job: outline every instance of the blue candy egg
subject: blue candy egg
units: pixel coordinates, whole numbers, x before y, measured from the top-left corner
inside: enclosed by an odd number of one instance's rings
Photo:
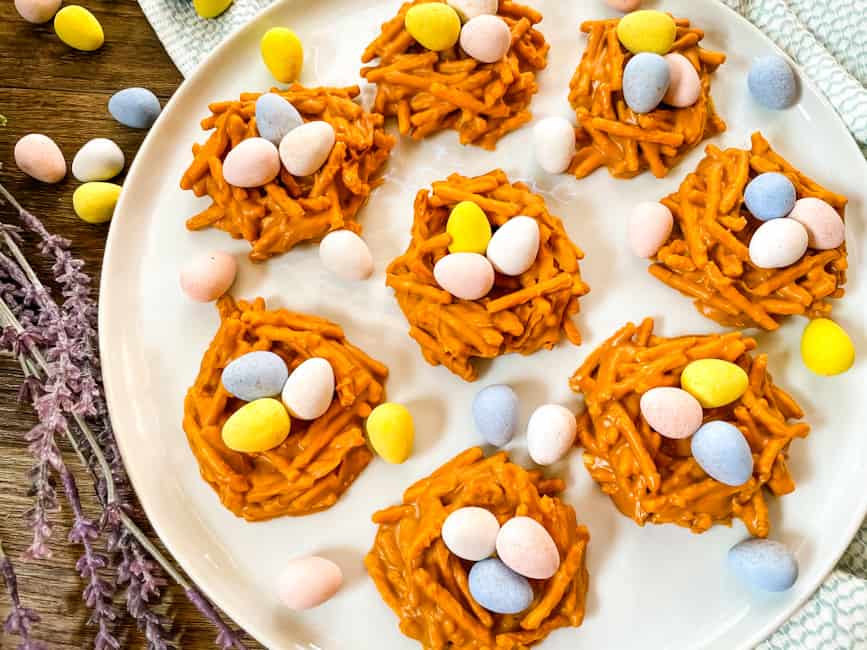
[[[265,93],[256,100],[256,125],[261,137],[272,142],[275,146],[279,146],[281,141],[286,134],[304,123],[302,116],[292,104],[281,96],[274,93]]]
[[[144,129],[150,128],[160,114],[161,109],[158,98],[148,89],[137,87],[130,87],[117,92],[109,99],[108,108],[111,115],[120,123],[131,128]]]
[[[518,429],[518,398],[512,388],[506,385],[491,385],[478,392],[473,402],[472,409],[474,422],[477,429],[487,443],[498,447],[507,444],[512,438]]]
[[[794,72],[789,64],[783,57],[776,55],[768,55],[754,59],[748,75],[748,86],[751,94],[759,103],[768,108],[778,110],[788,108],[795,104],[798,92],[797,83]]]
[[[288,378],[289,372],[286,364],[281,357],[271,351],[254,351],[237,358],[227,365],[222,374],[222,384],[230,394],[248,402],[267,397],[271,397],[280,394]]]
[[[503,614],[516,614],[528,609],[534,598],[534,593],[528,580],[524,577],[513,571],[497,558],[489,558],[476,563],[470,569],[468,580],[470,593],[479,605],[492,612]]]
[[[692,454],[699,465],[708,475],[720,482],[732,486],[740,486],[751,478],[753,470],[753,460],[751,450],[747,441],[740,430],[728,422],[718,420],[709,422],[701,426],[691,439],[691,448]]]
[[[765,591],[780,592],[790,589],[797,579],[799,572],[797,561],[793,553],[784,544],[771,540],[754,538],[740,542],[730,549],[727,556],[728,566],[740,580],[753,588]]]
[[[641,52],[631,58],[624,69],[622,85],[624,98],[628,106],[636,113],[647,113],[655,109],[662,101],[670,85],[670,69],[667,61],[661,55],[648,52]]]
[[[796,200],[796,191],[794,185],[785,175],[775,172],[759,174],[747,184],[744,194],[745,204],[749,211],[757,218],[763,221],[785,217],[793,210]]]

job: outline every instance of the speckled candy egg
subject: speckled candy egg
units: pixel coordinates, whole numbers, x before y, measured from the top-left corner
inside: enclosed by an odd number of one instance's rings
[[[690,362],[681,373],[681,387],[695,397],[703,408],[715,408],[727,405],[740,398],[747,389],[749,381],[746,372],[736,364],[722,359],[706,358]]]
[[[332,366],[328,360],[320,357],[312,357],[304,361],[295,368],[285,381],[282,390],[282,401],[292,416],[304,420],[313,420],[324,414],[328,409],[334,397],[335,383],[335,378]]]
[[[667,54],[675,40],[676,34],[676,25],[673,18],[669,15],[660,11],[652,10],[640,10],[628,14],[619,21],[616,30],[620,42],[632,53],[649,52],[661,55]]]
[[[288,84],[296,81],[299,77],[303,68],[304,56],[302,41],[292,30],[285,27],[272,27],[263,36],[260,43],[260,50],[263,61],[271,74],[279,82]]]
[[[702,425],[691,439],[691,452],[697,463],[708,475],[721,483],[731,486],[739,486],[745,483],[751,478],[753,470],[753,459],[749,445],[741,431],[729,422],[715,420]]]
[[[527,449],[534,462],[541,465],[548,465],[556,462],[563,458],[573,445],[577,434],[577,422],[574,414],[564,407],[554,404],[547,404],[536,409],[529,419],[527,427]]]
[[[318,171],[327,160],[336,141],[335,129],[326,121],[313,121],[304,124],[288,132],[281,141],[279,148],[280,158],[286,168],[292,175],[301,177],[311,175]]]
[[[696,103],[700,95],[701,89],[701,83],[699,75],[692,63],[683,55],[677,52],[668,54],[664,57],[669,67],[670,79],[669,87],[663,98],[663,102],[673,107],[689,107]]]
[[[641,52],[631,58],[624,69],[622,82],[624,99],[631,110],[640,114],[652,112],[662,101],[670,86],[670,71],[668,62],[658,54],[647,52]]]
[[[256,100],[256,125],[260,136],[276,146],[280,144],[284,136],[292,130],[302,125],[304,121],[297,109],[287,100],[281,96],[274,93],[265,93]]]
[[[222,251],[215,251],[207,254],[195,257],[184,265],[180,273],[180,285],[185,294],[194,301],[201,302],[211,302],[225,294],[233,284],[237,273],[238,266],[234,257]]]
[[[38,24],[45,23],[51,20],[58,11],[62,3],[62,0],[15,0],[14,4],[16,9],[23,19],[31,23]]]
[[[440,259],[435,265],[433,271],[434,277],[438,285],[446,291],[457,298],[465,300],[477,300],[488,294],[493,286],[495,277],[494,269],[488,259],[478,253],[451,253]]]
[[[106,138],[96,138],[89,141],[76,153],[72,163],[72,173],[75,178],[83,182],[108,180],[115,177],[123,170],[125,159],[123,152],[115,142]]]
[[[272,449],[280,445],[287,437],[291,428],[291,421],[285,408],[280,401],[270,398],[262,398],[245,404],[228,418],[224,424],[221,433],[224,444],[231,450],[246,453],[258,453]]]
[[[605,0],[606,4],[613,9],[626,13],[637,10],[641,4],[641,0]]]
[[[233,0],[193,0],[193,6],[198,15],[204,18],[215,18],[224,12],[232,4]]]
[[[369,278],[373,272],[374,264],[371,252],[365,241],[357,234],[349,230],[341,229],[327,234],[320,243],[319,250],[320,259],[324,267],[342,279],[349,281],[357,281]]]
[[[702,424],[703,418],[703,408],[696,398],[686,391],[675,387],[656,387],[645,392],[640,399],[640,412],[651,428],[667,438],[678,439],[686,438],[694,434]]]
[[[304,610],[317,607],[333,597],[339,590],[342,585],[343,577],[342,571],[338,565],[328,559],[316,556],[306,556],[290,560],[279,576],[278,583],[278,594],[285,606],[293,610]]]
[[[122,190],[121,186],[113,183],[96,181],[82,184],[73,192],[73,208],[77,216],[87,223],[100,224],[111,220],[117,203]]]
[[[783,174],[776,172],[770,172],[758,175],[749,182],[744,192],[744,201],[748,210],[759,220],[766,221],[784,217],[790,213],[794,207],[796,200],[796,190],[791,181]]]
[[[472,408],[473,417],[476,428],[487,443],[499,447],[508,443],[517,431],[519,400],[512,387],[505,385],[491,385],[478,392],[473,401]]]
[[[790,266],[799,260],[805,253],[808,247],[808,233],[804,226],[794,219],[782,218],[766,222],[757,229],[750,240],[749,253],[751,261],[759,268],[782,268]]]
[[[54,18],[54,29],[60,40],[70,47],[83,51],[93,51],[99,49],[104,44],[104,34],[103,29],[97,18],[86,8],[76,5],[67,5],[58,11]]]
[[[411,414],[405,406],[394,403],[383,403],[376,407],[369,415],[365,424],[369,442],[375,451],[387,462],[394,464],[400,464],[407,460],[412,452],[414,441],[414,422]]]
[[[673,216],[669,208],[659,202],[643,202],[636,205],[630,216],[628,224],[628,239],[633,253],[639,257],[646,258],[653,257],[668,239],[673,227]]]
[[[112,117],[120,123],[131,128],[142,129],[150,128],[159,116],[161,109],[158,98],[150,90],[139,87],[130,87],[117,92],[109,99],[108,110]]]
[[[447,4],[453,8],[458,14],[461,19],[466,22],[480,15],[496,15],[498,11],[499,0],[447,0]]]
[[[14,157],[16,164],[21,171],[35,179],[45,183],[57,183],[65,177],[67,168],[64,156],[58,145],[50,137],[37,133],[30,133],[18,140],[14,148]]]
[[[465,252],[482,254],[486,251],[492,235],[490,223],[485,213],[474,201],[462,201],[452,209],[446,225],[446,232],[452,237],[448,249],[450,253]]]
[[[252,137],[242,141],[229,151],[223,162],[223,176],[226,182],[234,186],[244,188],[260,187],[274,180],[280,172],[280,157],[276,147],[269,141],[260,137]]]
[[[223,371],[221,378],[224,388],[232,395],[240,399],[250,402],[258,399],[280,395],[289,375],[288,369],[284,360],[278,355],[269,351],[259,350],[246,353],[230,362]]]
[[[497,15],[480,15],[469,20],[463,27],[460,34],[460,46],[469,56],[483,63],[494,63],[503,59],[510,49],[512,40],[511,31],[505,21]]]
[[[785,59],[778,55],[767,55],[756,58],[751,65],[748,75],[748,85],[750,93],[757,102],[769,109],[780,110],[793,106],[797,102],[798,87],[794,71]]]
[[[530,269],[535,262],[538,253],[540,242],[540,235],[539,226],[536,220],[527,216],[517,216],[510,219],[496,230],[492,237],[487,249],[487,257],[495,270],[505,275],[512,276],[518,276]]]
[[[802,335],[800,348],[804,364],[814,373],[825,376],[833,376],[847,371],[855,362],[855,348],[852,340],[845,330],[832,320],[824,318],[818,318],[809,322]]]
[[[766,539],[755,538],[742,541],[731,548],[727,556],[727,563],[732,572],[743,582],[754,589],[771,592],[782,592],[792,587],[798,578],[799,570],[797,561],[793,553],[782,543]]]
[[[496,542],[500,527],[498,520],[489,510],[481,507],[470,506],[459,508],[450,513],[443,523],[441,534],[443,541],[448,549],[455,555],[463,559],[473,561],[479,561],[489,557],[494,554],[496,547]]]
[[[473,565],[469,571],[468,582],[470,593],[475,601],[484,608],[489,611],[500,614],[519,614],[530,606],[534,597],[533,589],[528,580],[512,570],[497,558],[489,558]]]
[[[548,531],[538,521],[526,516],[518,516],[510,519],[503,524],[497,537],[496,546],[497,553],[501,561],[512,570],[527,578],[544,580],[549,578],[555,574],[560,564],[559,552],[555,543]]]
[[[535,156],[540,167],[550,174],[557,174],[565,172],[569,167],[575,154],[576,148],[575,128],[570,121],[562,117],[555,116],[540,120],[534,127],[533,132]]]
[[[457,11],[447,4],[435,2],[415,4],[405,14],[405,27],[408,33],[421,45],[425,48],[437,52],[446,50],[454,46],[458,41],[461,29],[461,21]]]
[[[807,197],[798,200],[788,217],[804,225],[808,235],[808,247],[820,250],[826,250],[836,248],[844,243],[845,237],[845,225],[839,213],[829,204],[823,200],[813,197]]]

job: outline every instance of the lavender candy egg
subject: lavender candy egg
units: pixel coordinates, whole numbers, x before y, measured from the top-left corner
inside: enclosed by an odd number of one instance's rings
[[[527,516],[517,516],[506,521],[502,526],[496,540],[496,551],[501,561],[512,570],[528,578],[542,580],[547,579],[555,574],[560,565],[560,557],[558,548],[548,531],[537,521]]]
[[[656,109],[663,99],[669,88],[671,79],[669,64],[661,55],[649,52],[641,52],[631,58],[624,69],[622,82],[624,99],[631,110],[640,114],[648,113]]]
[[[489,558],[474,564],[469,571],[468,582],[470,593],[475,601],[484,608],[489,611],[500,614],[517,614],[527,609],[532,603],[534,596],[533,590],[528,580],[511,569],[500,560],[496,558]]]
[[[142,129],[150,128],[158,117],[161,111],[159,100],[153,92],[145,88],[137,87],[131,87],[119,91],[112,95],[108,103],[108,110],[114,119],[122,124],[131,128]]]
[[[225,389],[234,396],[248,402],[280,394],[289,376],[289,370],[284,360],[278,355],[269,351],[260,350],[247,353],[235,359],[226,366],[222,373],[222,382]]]
[[[491,385],[478,392],[473,401],[472,408],[473,417],[476,428],[487,443],[499,447],[508,443],[517,431],[518,423],[518,398],[513,389],[506,385]]]
[[[806,197],[797,201],[789,217],[803,225],[808,235],[808,247],[820,250],[826,250],[839,247],[845,240],[845,225],[839,213],[829,204],[823,200],[813,197]]]
[[[460,252],[446,255],[435,264],[433,271],[434,277],[438,285],[446,291],[457,298],[465,300],[477,300],[488,294],[493,286],[495,277],[494,269],[489,260],[480,254]]]
[[[663,102],[674,107],[689,107],[696,103],[700,95],[701,89],[701,83],[699,75],[692,63],[683,55],[679,53],[669,53],[664,58],[669,66],[670,78],[669,88],[663,98]]]
[[[748,87],[751,94],[757,102],[770,109],[779,110],[791,107],[796,103],[798,93],[797,82],[794,71],[785,59],[778,55],[769,55],[755,58],[748,73]]]
[[[782,592],[792,587],[798,578],[799,570],[797,561],[793,553],[782,543],[766,539],[754,538],[742,541],[731,548],[727,556],[727,565],[737,577],[752,588],[770,592]]]
[[[277,148],[269,141],[260,137],[254,137],[243,140],[230,151],[223,162],[223,175],[226,182],[234,186],[244,188],[260,187],[274,180],[280,172],[280,158]]]
[[[794,207],[796,200],[796,190],[791,181],[783,174],[776,172],[770,172],[758,175],[749,182],[744,192],[744,201],[748,210],[758,219],[764,221],[781,218],[789,214]]]
[[[188,297],[197,302],[211,302],[225,294],[234,282],[237,272],[237,263],[234,257],[222,251],[216,251],[211,253],[193,258],[182,269],[180,273],[180,284],[183,291]]]
[[[60,182],[66,175],[67,168],[64,156],[58,145],[52,139],[45,135],[37,133],[31,133],[20,138],[15,145],[13,154],[16,164],[22,172],[41,182],[52,184]]]
[[[285,134],[305,123],[303,118],[294,106],[286,99],[276,93],[265,93],[256,100],[256,125],[260,136],[278,147]]]
[[[316,556],[294,558],[286,566],[280,575],[278,581],[278,591],[280,598],[284,605],[293,610],[304,610],[319,606],[331,598],[339,591],[343,581],[343,573],[339,566],[330,560]]]
[[[630,216],[628,226],[628,236],[631,249],[636,256],[644,258],[652,258],[668,239],[672,231],[673,225],[673,216],[669,208],[659,202],[643,202],[636,205]]]
[[[691,451],[697,463],[709,476],[723,484],[731,486],[741,486],[753,476],[753,460],[750,447],[741,431],[731,423],[720,420],[708,422],[701,426],[691,439]]]
[[[753,233],[749,246],[749,253],[751,261],[759,268],[783,268],[795,263],[804,255],[808,247],[808,234],[806,228],[799,222],[793,219],[783,218],[769,221],[764,223]]]
[[[471,57],[483,63],[494,63],[503,59],[510,49],[512,37],[511,31],[505,21],[498,16],[485,14],[470,19],[463,27],[460,34],[460,46]]]
[[[651,428],[663,436],[674,439],[683,439],[692,435],[702,426],[703,416],[703,410],[701,405],[695,397],[685,390],[674,387],[656,387],[645,392],[640,399],[640,412]]]

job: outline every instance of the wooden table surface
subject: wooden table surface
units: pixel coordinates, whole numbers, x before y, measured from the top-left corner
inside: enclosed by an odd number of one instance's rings
[[[98,285],[107,226],[85,224],[72,211],[72,193],[79,183],[70,175],[58,185],[46,186],[24,176],[14,165],[13,146],[20,137],[34,131],[52,136],[64,152],[68,166],[79,147],[93,137],[108,137],[118,142],[130,164],[146,132],[127,128],[114,121],[106,111],[109,96],[123,87],[140,86],[151,89],[164,104],[183,80],[171,62],[135,1],[84,0],[81,4],[87,6],[102,23],[106,36],[105,45],[95,53],[76,52],[59,41],[50,25],[26,24],[15,11],[12,0],[0,0],[0,113],[8,119],[7,127],[0,129],[0,180],[25,207],[42,219],[49,230],[72,240],[74,254],[86,261],[86,270]],[[27,493],[30,461],[23,435],[36,422],[29,404],[17,404],[17,393],[22,377],[16,363],[0,356],[0,539],[17,569],[22,602],[43,615],[33,634],[52,648],[87,648],[93,645],[93,629],[87,625],[88,611],[81,600],[82,585],[73,566],[81,551],[65,542],[71,519],[68,507],[60,511],[51,545],[54,554],[51,560],[25,563],[20,558],[30,539],[23,517],[32,502]],[[161,611],[174,619],[173,631],[181,648],[214,648],[212,627],[186,600],[182,590],[173,585],[165,589]],[[97,511],[90,478],[66,444],[61,443],[67,463],[75,473],[87,512],[92,516]],[[126,616],[116,630],[123,648],[146,648],[144,638]],[[0,649],[15,648],[19,639],[3,632],[0,626]],[[15,214],[6,206],[0,206],[0,221],[15,223]],[[8,597],[0,589],[0,620],[8,614]],[[31,262],[37,257],[31,243],[24,248]],[[36,269],[43,278],[51,276],[44,264]]]

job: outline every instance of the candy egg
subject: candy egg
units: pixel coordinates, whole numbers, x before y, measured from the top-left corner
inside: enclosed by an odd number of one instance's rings
[[[263,398],[247,403],[229,417],[222,429],[222,440],[229,449],[240,452],[251,453],[263,452],[275,448],[287,438],[291,427],[291,421],[285,408],[280,401],[272,398]]]
[[[648,258],[653,257],[670,236],[673,226],[673,216],[669,208],[659,202],[643,202],[636,205],[631,214],[628,225],[628,236],[631,249],[637,257]]]
[[[180,273],[180,285],[185,294],[194,301],[201,302],[211,302],[225,294],[234,282],[237,272],[237,263],[234,257],[222,251],[215,251],[207,254],[195,257],[184,266]]]
[[[260,49],[263,60],[272,75],[277,81],[288,84],[297,80],[300,76],[304,59],[302,43],[296,34],[290,29],[283,27],[275,27],[268,30],[263,36],[260,43]]]
[[[676,36],[676,24],[671,16],[662,12],[653,10],[640,10],[628,14],[619,20],[616,30],[617,35],[621,43],[632,53],[649,52],[663,55],[669,52]]]
[[[152,91],[139,87],[130,87],[117,92],[110,98],[108,105],[108,111],[118,122],[131,128],[144,129],[150,128],[161,112],[159,101]]]
[[[289,375],[288,367],[282,357],[270,351],[260,350],[246,353],[230,362],[223,371],[221,378],[224,388],[232,395],[240,399],[250,402],[263,398],[279,395],[285,384]]]
[[[312,121],[304,124],[288,132],[281,141],[279,148],[280,158],[286,168],[292,175],[301,177],[312,175],[321,168],[328,158],[336,141],[336,134],[332,125],[324,121]]]
[[[519,404],[517,396],[512,388],[506,385],[491,385],[478,392],[473,401],[472,408],[473,417],[476,428],[487,443],[498,447],[507,444],[512,438],[517,430],[518,424],[518,408]]]
[[[193,0],[193,6],[198,15],[204,18],[213,18],[218,16],[221,14],[232,4],[233,0]]]
[[[701,405],[695,397],[687,391],[674,387],[656,387],[645,392],[640,399],[640,410],[642,415],[653,430],[668,438],[677,439],[687,438],[695,433],[701,425],[703,420],[703,410]]]
[[[455,10],[461,19],[466,22],[480,15],[496,15],[498,11],[499,0],[447,0],[447,4]]]
[[[469,571],[468,579],[469,591],[475,601],[484,608],[489,611],[501,614],[517,614],[527,609],[532,603],[534,596],[533,590],[527,579],[510,569],[500,560],[496,558],[490,558],[474,564]]]
[[[842,245],[845,239],[845,225],[839,213],[829,204],[823,200],[813,197],[807,197],[798,200],[788,217],[804,225],[808,235],[808,247],[820,250],[832,249]]]
[[[118,175],[124,167],[125,159],[123,152],[115,142],[106,138],[96,138],[89,141],[76,153],[72,163],[72,173],[75,178],[83,182],[108,180]]]
[[[453,511],[444,521],[441,532],[442,539],[448,549],[457,556],[465,560],[478,561],[490,557],[496,550],[496,541],[500,528],[497,518],[488,510],[482,507],[463,507]]]
[[[15,0],[14,4],[16,9],[23,19],[31,23],[38,24],[45,23],[51,20],[55,15],[62,4],[62,0]]]
[[[797,561],[793,553],[784,545],[773,540],[754,538],[742,541],[731,548],[727,556],[727,564],[734,574],[750,587],[769,592],[782,592],[792,587],[798,578],[799,570]]]
[[[783,174],[776,172],[770,172],[758,175],[748,183],[744,192],[744,201],[748,210],[759,220],[766,221],[783,217],[789,214],[794,207],[796,200],[796,191],[791,181]]]
[[[556,462],[563,458],[573,445],[577,434],[577,424],[575,416],[571,411],[559,405],[553,404],[547,404],[537,408],[530,417],[527,427],[527,449],[534,462],[541,465],[548,465]]]
[[[275,179],[280,172],[280,158],[277,148],[269,141],[260,137],[252,137],[242,141],[229,151],[223,162],[223,176],[226,182],[233,186],[245,188],[261,187]]]
[[[753,460],[751,451],[748,443],[739,429],[730,423],[720,420],[715,420],[702,425],[691,438],[691,452],[699,466],[712,478],[724,484],[732,486],[740,486],[751,478],[753,470]]]
[[[756,101],[767,108],[777,110],[788,108],[794,105],[797,100],[798,90],[794,71],[783,57],[776,55],[767,55],[756,58],[751,65],[748,75],[748,87],[751,94]]]
[[[278,581],[278,591],[281,601],[289,608],[293,610],[306,610],[322,604],[334,596],[341,587],[343,580],[342,571],[338,565],[327,559],[316,556],[307,556],[293,559],[287,565],[280,574]]]
[[[606,0],[607,5],[619,11],[626,13],[637,10],[641,4],[641,0]]]
[[[461,29],[461,21],[455,9],[445,3],[431,2],[413,5],[407,12],[405,16],[405,28],[414,39],[425,48],[437,52],[449,49],[457,43]]]
[[[447,249],[452,253],[464,252],[484,254],[491,239],[491,226],[485,213],[476,203],[469,201],[464,201],[457,204],[451,212],[445,229],[452,239]]]
[[[412,417],[406,407],[393,403],[384,403],[373,409],[366,422],[366,429],[370,443],[376,452],[386,461],[393,464],[403,463],[411,454],[414,440],[414,425]]]
[[[111,220],[114,210],[122,189],[120,185],[104,182],[88,182],[78,187],[73,194],[73,207],[76,214],[83,220],[89,223],[96,224],[103,223]]]
[[[543,580],[549,578],[555,574],[560,564],[560,556],[556,544],[546,529],[534,519],[526,516],[517,516],[505,522],[501,528],[496,541],[496,550],[501,561],[512,570],[527,578]]]
[[[739,365],[721,359],[707,358],[690,362],[681,373],[681,387],[698,400],[703,408],[717,408],[733,402],[742,396],[748,387],[748,375]]]
[[[749,253],[751,261],[759,268],[783,268],[795,263],[803,256],[808,247],[808,234],[803,225],[794,219],[782,218],[763,223],[752,236],[749,246]]]
[[[502,60],[510,50],[512,37],[510,29],[504,20],[498,16],[492,15],[480,15],[469,20],[463,27],[460,33],[460,46],[471,57],[483,63],[492,63]]]
[[[676,52],[667,54],[664,58],[669,67],[670,79],[669,87],[663,98],[663,102],[673,107],[685,107],[692,106],[699,99],[701,88],[701,82],[698,73],[690,60],[681,54]]]
[[[369,278],[373,272],[373,258],[368,246],[362,238],[352,231],[343,229],[331,232],[324,237],[319,246],[320,259],[324,267],[342,279],[349,281],[363,280]]]
[[[282,401],[292,416],[304,420],[313,420],[324,414],[328,409],[333,399],[335,387],[335,376],[331,365],[328,360],[320,357],[313,357],[304,361],[293,370],[283,386],[282,395]]]
[[[631,110],[637,113],[647,113],[653,111],[662,101],[670,86],[670,70],[668,62],[658,54],[647,52],[642,52],[632,57],[625,66],[622,83],[624,99]]]
[[[855,356],[855,349],[852,340],[843,328],[833,321],[825,318],[818,318],[810,322],[804,330],[801,341],[801,355],[806,366],[816,374],[828,376],[840,374],[847,371],[854,364]]]
[[[462,253],[449,254],[440,259],[435,265],[433,271],[434,277],[439,286],[457,298],[464,300],[477,300],[488,294],[493,286],[495,277],[494,269],[488,259],[476,253]]]
[[[37,180],[46,183],[57,183],[65,177],[67,168],[63,154],[58,145],[50,137],[36,133],[32,133],[24,136],[18,140],[15,146],[13,155],[17,166],[26,174]]]
[[[89,10],[77,5],[67,5],[58,11],[54,18],[53,28],[61,41],[72,48],[84,51],[93,51],[99,49],[104,44],[104,33],[101,25],[97,19]]]
[[[535,157],[540,167],[550,174],[557,174],[565,172],[569,167],[576,150],[575,129],[571,122],[561,117],[549,117],[539,121],[533,129]]]
[[[304,121],[301,115],[292,104],[281,96],[274,93],[265,93],[256,100],[256,126],[261,137],[278,146],[285,135],[292,130],[302,125]]]
[[[516,276],[520,275],[532,267],[535,262],[538,253],[540,242],[540,233],[539,226],[536,220],[527,216],[517,216],[510,219],[496,230],[493,235],[487,249],[487,257],[495,270],[505,275]]]

